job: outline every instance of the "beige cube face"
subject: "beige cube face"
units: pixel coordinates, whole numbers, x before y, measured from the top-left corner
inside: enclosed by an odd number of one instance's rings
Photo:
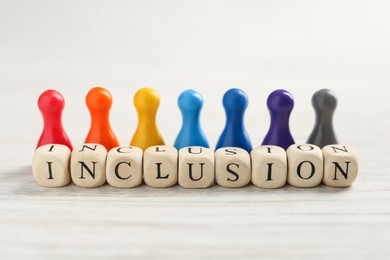
[[[74,184],[80,187],[84,187],[88,188],[93,187],[97,187],[103,185],[106,181],[106,162],[107,152],[104,146],[99,144],[87,143],[74,148],[72,153],[71,160],[71,174],[72,180]]]
[[[359,169],[358,156],[357,151],[351,147],[347,146],[339,145],[328,145],[323,148],[324,164],[324,170],[323,183],[329,186],[336,187],[347,187],[351,185],[356,180],[358,173]]]
[[[259,187],[273,189],[282,187],[285,185],[287,178],[287,162],[286,153],[284,149],[280,147],[276,146],[266,145],[268,146],[260,146],[253,149],[251,153],[252,169],[252,175],[251,179],[253,184]]]
[[[241,148],[233,147],[225,147],[218,149],[215,153],[215,176],[217,184],[224,187],[233,188],[244,187],[250,182],[251,164],[249,153],[245,150]]]
[[[287,149],[288,167],[288,171],[287,180],[290,185],[298,187],[313,187],[317,186],[321,183],[323,176],[323,157],[322,150],[318,146],[310,144],[301,144],[297,145],[292,145]]]
[[[177,172],[178,154],[177,150],[173,147],[169,146],[153,146],[146,149],[144,153],[144,180],[147,185],[153,187],[162,188],[166,187],[170,187],[177,184],[178,175]]]
[[[143,151],[139,147],[131,146],[125,147],[116,147],[110,150],[107,156],[106,167],[106,177],[107,181],[111,186],[119,188],[129,188],[139,186],[142,182],[142,175]]]
[[[69,165],[71,153],[70,149],[67,146],[58,144],[48,144],[40,147],[36,149],[33,157],[32,168],[33,175],[37,183],[45,187],[61,187],[69,184],[70,180]]]
[[[212,186],[214,183],[215,176],[214,171],[214,154],[211,149],[197,146],[191,147],[186,147],[179,150],[179,185],[185,188],[206,188]]]

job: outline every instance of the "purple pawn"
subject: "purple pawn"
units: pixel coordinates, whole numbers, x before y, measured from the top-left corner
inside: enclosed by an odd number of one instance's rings
[[[288,91],[280,89],[272,92],[269,96],[267,102],[267,106],[270,113],[271,121],[270,127],[268,132],[262,144],[265,145],[274,145],[279,146],[286,149],[291,145],[295,143],[290,131],[289,126],[289,118],[294,105],[294,100],[292,96]]]

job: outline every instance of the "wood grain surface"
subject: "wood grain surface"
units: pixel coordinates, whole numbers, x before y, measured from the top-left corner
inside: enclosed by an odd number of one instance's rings
[[[145,1],[17,1],[0,1],[0,145],[0,259],[280,259],[388,259],[390,254],[390,136],[390,73],[390,30],[389,3],[385,1],[244,1]],[[88,132],[90,120],[84,97],[89,89],[99,84],[111,91],[114,101],[111,113],[111,125],[122,145],[128,145],[136,128],[137,116],[131,100],[137,89],[147,86],[155,88],[162,96],[157,121],[166,143],[172,145],[180,129],[181,118],[176,99],[185,88],[196,88],[203,94],[205,102],[201,118],[203,127],[213,149],[223,128],[225,119],[221,102],[223,93],[229,88],[240,87],[247,92],[250,102],[244,119],[254,147],[260,145],[270,123],[265,99],[272,90],[284,87],[292,93],[296,102],[291,118],[291,131],[297,143],[305,143],[314,125],[314,113],[310,101],[311,95],[320,88],[330,88],[337,93],[339,102],[334,119],[335,131],[341,143],[355,147],[359,153],[360,171],[356,182],[349,188],[331,188],[323,185],[306,189],[287,186],[272,191],[251,186],[236,189],[224,188],[216,185],[208,189],[152,188],[145,185],[129,189],[119,189],[107,185],[97,188],[80,188],[72,184],[63,188],[43,188],[34,182],[31,170],[32,156],[42,128],[42,119],[36,104],[39,93],[52,87],[63,93],[66,103],[63,118],[65,128],[74,145],[82,144]]]

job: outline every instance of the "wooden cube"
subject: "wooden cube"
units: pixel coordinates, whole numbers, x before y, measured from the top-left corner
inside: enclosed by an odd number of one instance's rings
[[[233,147],[225,147],[218,149],[215,153],[215,174],[216,182],[221,186],[230,188],[234,188],[246,186],[250,182],[251,170],[251,163],[249,153],[245,150],[241,148]]]
[[[252,169],[252,173],[251,180],[253,184],[259,187],[273,189],[282,187],[285,185],[287,178],[287,159],[285,150],[278,146],[265,145],[267,146],[260,146],[253,149],[251,153]]]
[[[106,176],[105,172],[106,168],[106,163],[107,151],[104,146],[99,144],[87,143],[74,148],[71,157],[71,177],[74,184],[80,187],[97,187],[103,185],[106,181]]]
[[[37,183],[45,187],[61,187],[67,185],[70,181],[69,165],[71,153],[70,149],[67,146],[59,144],[48,144],[39,147],[36,150],[33,157],[32,168],[33,175]]]
[[[198,146],[192,146],[190,147],[186,147],[179,150],[179,185],[185,188],[206,188],[212,186],[214,182],[215,177],[214,170],[214,154],[211,149]]]
[[[165,187],[170,187],[177,184],[178,175],[177,174],[177,168],[178,154],[176,148],[169,146],[164,146],[160,145],[158,146],[153,146],[146,149],[144,153],[144,181],[148,186],[160,188]]]
[[[323,157],[322,150],[318,146],[310,144],[296,144],[290,146],[287,150],[288,165],[288,169],[287,182],[291,185],[298,187],[313,187],[317,186],[321,183],[323,176]]]
[[[139,147],[131,146],[125,147],[116,147],[110,150],[107,156],[106,167],[106,177],[107,181],[111,186],[121,188],[127,188],[139,186],[142,182],[142,175],[143,151]]]
[[[351,147],[342,145],[329,145],[322,148],[324,159],[324,170],[323,183],[329,186],[336,187],[348,187],[354,182],[357,177],[359,168],[358,157],[357,151]]]

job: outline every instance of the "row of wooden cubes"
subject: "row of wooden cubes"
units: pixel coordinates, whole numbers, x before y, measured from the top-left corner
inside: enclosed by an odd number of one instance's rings
[[[261,146],[254,148],[250,154],[241,148],[229,147],[218,149],[215,153],[210,149],[202,147],[189,147],[183,148],[178,151],[173,146],[153,146],[145,150],[132,146],[114,148],[108,152],[101,144],[84,144],[77,147],[71,152],[67,146],[55,144],[49,144],[40,147],[35,151],[33,162],[33,174],[36,181],[41,185],[47,187],[58,187],[65,186],[72,180],[75,185],[82,187],[97,187],[103,185],[106,181],[112,186],[120,188],[136,187],[144,181],[148,186],[157,187],[170,187],[177,184],[186,188],[206,188],[211,186],[216,182],[219,186],[235,188],[245,186],[251,182],[260,188],[279,188],[284,186],[286,182],[293,186],[300,187],[315,187],[322,182],[328,186],[339,187],[346,187],[351,185],[356,179],[358,172],[358,158],[357,153],[352,147],[341,145],[328,145],[322,149],[312,144],[291,145],[286,152],[282,147],[272,146]]]

